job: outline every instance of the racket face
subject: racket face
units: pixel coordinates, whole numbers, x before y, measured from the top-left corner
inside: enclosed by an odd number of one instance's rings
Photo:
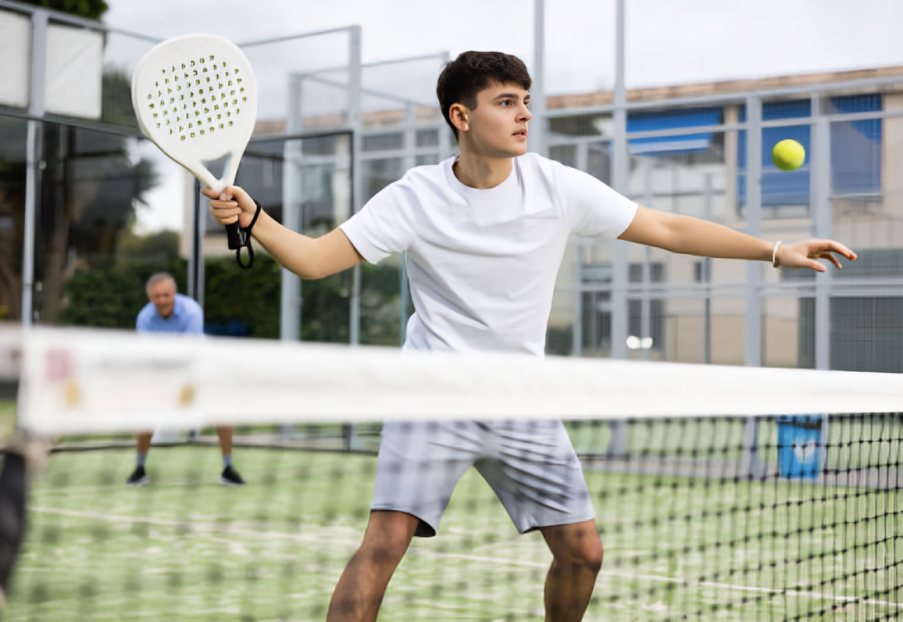
[[[211,184],[213,177],[200,163],[230,155],[237,161],[250,139],[255,125],[258,101],[256,80],[249,61],[237,46],[222,37],[205,34],[181,36],[158,44],[143,57],[135,71],[132,81],[132,99],[138,121],[142,131],[168,155],[194,173],[210,187],[232,183],[233,179],[224,179],[226,184]]]

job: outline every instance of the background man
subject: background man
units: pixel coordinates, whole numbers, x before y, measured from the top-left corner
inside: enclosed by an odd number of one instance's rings
[[[145,288],[150,301],[138,314],[136,328],[138,332],[174,333],[203,335],[203,310],[196,301],[186,296],[178,294],[175,280],[169,273],[157,273],[150,277]],[[233,431],[231,426],[217,426],[223,460],[223,469],[220,480],[221,484],[231,486],[242,486],[244,481],[232,465],[232,447]],[[145,464],[153,433],[148,432],[137,435],[137,463],[133,472],[127,480],[127,485],[136,486],[149,484],[150,480],[146,473]]]

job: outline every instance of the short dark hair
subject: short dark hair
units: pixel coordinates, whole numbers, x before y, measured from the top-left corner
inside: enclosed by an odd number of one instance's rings
[[[437,85],[437,94],[442,114],[457,138],[458,131],[450,120],[449,111],[453,104],[459,103],[472,110],[477,107],[477,94],[494,82],[502,84],[514,83],[527,90],[531,89],[532,81],[524,62],[515,56],[499,52],[486,52],[468,51],[460,54],[457,58],[446,65],[439,77]]]

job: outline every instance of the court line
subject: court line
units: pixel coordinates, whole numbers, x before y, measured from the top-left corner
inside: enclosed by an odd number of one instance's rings
[[[204,528],[209,532],[226,532],[237,533],[251,536],[298,540],[308,542],[323,542],[322,534],[294,534],[268,530],[259,530],[244,528],[234,522],[224,523],[193,521],[182,521],[89,512],[39,506],[32,506],[31,511],[77,518],[99,519],[110,522],[136,522],[162,526],[180,527],[189,524],[194,528]],[[706,587],[726,590],[787,595],[838,602],[866,604],[903,609],[903,603],[852,596],[828,594],[801,590],[766,588],[708,581],[699,581],[649,574],[637,574],[602,569],[599,574],[603,576],[677,584],[688,588]],[[548,568],[547,563],[465,554],[432,551],[411,545],[409,552],[418,556],[457,559],[492,564],[504,564],[523,567],[538,568]],[[344,544],[350,547],[359,547],[360,540],[335,539],[331,542]]]

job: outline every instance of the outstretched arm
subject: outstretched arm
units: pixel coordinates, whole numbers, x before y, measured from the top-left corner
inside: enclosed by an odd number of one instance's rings
[[[261,243],[280,265],[307,280],[319,279],[342,271],[359,263],[363,260],[342,230],[336,229],[321,237],[314,239],[292,231],[281,225],[262,210],[251,232],[254,237]],[[229,186],[222,193],[232,199],[220,200],[220,195],[208,188],[202,192],[211,199],[210,204],[214,218],[221,224],[229,224],[238,219],[241,226],[248,227],[256,210],[256,204],[244,190],[236,186]]]
[[[632,222],[619,239],[660,248],[677,253],[721,258],[772,261],[775,243],[759,239],[718,224],[686,216],[657,211],[640,206]],[[840,270],[841,265],[834,252],[850,260],[856,260],[856,254],[842,244],[831,240],[812,239],[791,244],[781,244],[777,250],[776,259],[777,265],[795,268],[807,267],[820,272],[827,270],[817,259],[828,259]]]

